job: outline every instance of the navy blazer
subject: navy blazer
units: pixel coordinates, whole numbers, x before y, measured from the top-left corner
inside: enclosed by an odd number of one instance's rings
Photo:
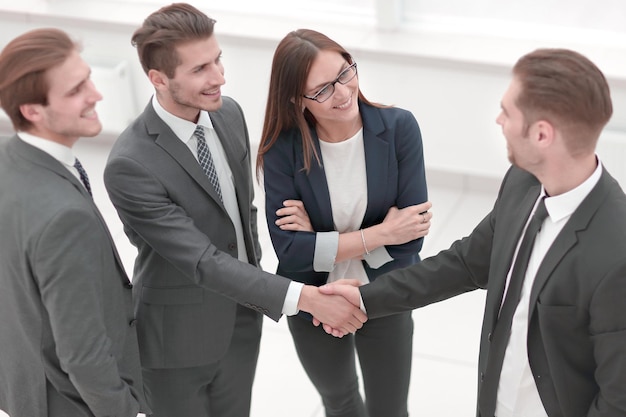
[[[301,200],[307,210],[313,229],[317,232],[335,231],[328,187],[324,169],[312,155],[311,168],[308,174],[304,169],[303,145],[301,135],[297,128],[281,133],[276,142],[264,156],[264,180],[266,195],[266,216],[271,239],[279,261],[277,273],[297,281],[318,286],[326,283],[329,273],[313,271],[313,261],[317,233],[285,231],[275,225],[277,211],[287,199]],[[402,208],[427,201],[427,193],[421,135],[417,121],[409,111],[393,107],[379,108],[359,102],[363,128],[368,196],[367,206],[361,229],[381,223],[392,205]],[[387,251],[394,260],[377,269],[372,269],[363,261],[364,268],[371,282],[381,274],[399,267],[407,266],[419,261],[419,252],[422,246],[423,238],[400,245],[386,246]],[[317,134],[312,127],[311,131],[320,159],[321,155]]]

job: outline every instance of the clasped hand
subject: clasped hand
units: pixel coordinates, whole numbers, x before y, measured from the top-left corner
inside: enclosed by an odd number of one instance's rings
[[[350,333],[355,333],[367,320],[367,316],[360,308],[361,300],[358,288],[360,281],[351,279],[344,279],[319,287],[304,285],[300,299],[299,308],[313,314],[313,324],[317,326],[321,324],[327,333],[336,337],[342,337]]]

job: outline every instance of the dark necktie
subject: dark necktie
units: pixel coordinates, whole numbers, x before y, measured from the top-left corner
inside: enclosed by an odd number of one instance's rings
[[[504,358],[511,331],[512,319],[520,299],[525,275],[534,244],[535,238],[548,214],[545,205],[544,197],[542,198],[525,232],[512,272],[504,303],[502,305],[498,319],[490,338],[490,346],[487,365],[479,395],[478,402],[481,417],[493,417],[495,412],[498,386]]]
[[[197,147],[198,159],[201,166],[206,175],[215,189],[221,200],[222,200],[222,194],[217,173],[215,167],[210,151],[206,143],[203,127],[198,124],[193,134],[197,137]]]
[[[76,158],[73,166],[77,169],[81,180],[83,184],[89,193],[91,195],[93,194],[92,193],[88,176],[80,161]]]

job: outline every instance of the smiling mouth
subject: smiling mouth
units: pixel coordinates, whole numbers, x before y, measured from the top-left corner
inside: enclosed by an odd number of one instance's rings
[[[352,96],[350,96],[347,101],[340,105],[335,106],[335,108],[342,110],[347,108],[351,106],[352,102]]]
[[[217,95],[220,94],[221,89],[219,88],[215,88],[217,89],[202,92],[202,95],[211,96]]]
[[[91,119],[97,119],[98,116],[96,111],[95,108],[85,112],[81,115],[82,118]]]

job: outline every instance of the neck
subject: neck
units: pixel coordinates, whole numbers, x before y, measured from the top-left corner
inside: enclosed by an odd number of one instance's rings
[[[196,124],[199,118],[200,109],[180,104],[174,100],[170,97],[162,94],[157,90],[156,95],[158,101],[162,108],[171,114],[182,119],[189,121]]]
[[[362,127],[362,122],[360,116],[349,122],[327,123],[317,123],[316,130],[319,139],[326,142],[335,143],[344,141],[354,136]]]
[[[542,169],[540,172],[534,174],[544,186],[547,193],[551,196],[563,194],[579,186],[591,176],[596,169],[599,162],[594,154],[581,158],[571,159],[554,166]]]
[[[43,139],[60,144],[69,148],[72,148],[77,141],[79,140],[79,136],[68,136],[57,134],[48,130],[38,129],[37,127],[33,127],[33,128],[25,130],[24,132],[37,137]]]

